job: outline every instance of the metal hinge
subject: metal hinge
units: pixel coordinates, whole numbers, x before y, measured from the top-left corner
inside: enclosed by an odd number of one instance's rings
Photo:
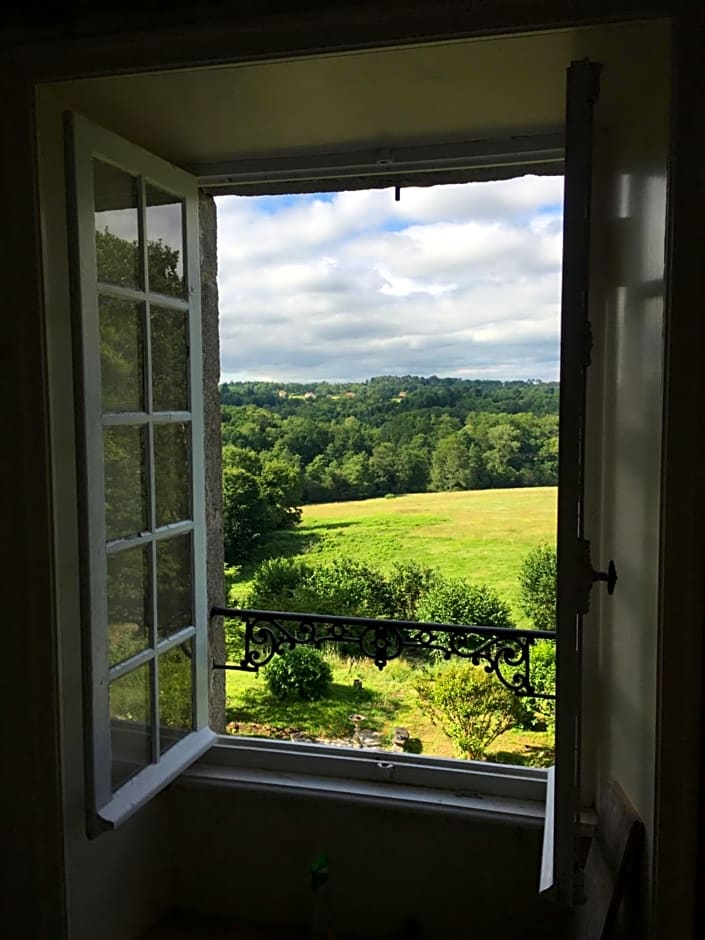
[[[576,560],[577,568],[577,574],[576,581],[578,600],[577,612],[581,614],[587,614],[589,610],[590,593],[593,583],[597,581],[603,581],[607,583],[607,591],[609,595],[613,594],[618,579],[614,562],[610,560],[606,571],[597,571],[593,569],[590,557],[590,541],[586,539],[578,539]]]

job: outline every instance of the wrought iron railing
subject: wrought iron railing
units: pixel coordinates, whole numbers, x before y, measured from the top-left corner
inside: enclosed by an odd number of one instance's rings
[[[332,644],[352,646],[364,656],[372,659],[380,670],[403,653],[436,653],[445,659],[457,656],[483,666],[487,673],[494,673],[505,687],[517,695],[553,700],[556,695],[538,692],[531,683],[531,651],[537,639],[556,640],[556,633],[549,631],[434,623],[222,607],[212,607],[211,618],[224,617],[238,619],[244,624],[243,653],[239,663],[214,664],[212,668],[256,672],[276,655],[302,645],[310,646],[320,649]]]

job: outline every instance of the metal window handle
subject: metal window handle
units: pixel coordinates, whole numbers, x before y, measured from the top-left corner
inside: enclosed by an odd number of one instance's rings
[[[597,581],[604,581],[607,585],[607,591],[609,595],[613,594],[618,578],[614,562],[610,560],[606,571],[597,571],[593,568],[590,557],[590,541],[585,539],[577,539],[577,547],[576,562],[578,566],[576,583],[577,595],[577,612],[586,615],[589,611],[590,592],[593,584]]]
[[[593,582],[598,581],[603,581],[607,583],[607,591],[608,595],[613,595],[618,578],[614,562],[610,559],[606,572],[592,570],[592,578]]]

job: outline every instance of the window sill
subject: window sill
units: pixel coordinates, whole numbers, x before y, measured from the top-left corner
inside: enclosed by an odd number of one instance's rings
[[[485,763],[426,758],[408,754],[303,744],[242,737],[220,736],[212,748],[177,779],[178,788],[232,788],[278,793],[350,803],[409,809],[422,812],[474,816],[485,821],[542,828],[544,822],[547,772],[542,769]]]

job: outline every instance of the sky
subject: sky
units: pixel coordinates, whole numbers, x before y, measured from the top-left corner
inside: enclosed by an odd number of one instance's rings
[[[560,279],[562,246],[562,178],[527,176],[513,180],[402,189],[399,203],[390,189],[310,195],[218,198],[219,280],[222,381],[361,381],[375,375],[432,375],[495,379],[558,380]]]

